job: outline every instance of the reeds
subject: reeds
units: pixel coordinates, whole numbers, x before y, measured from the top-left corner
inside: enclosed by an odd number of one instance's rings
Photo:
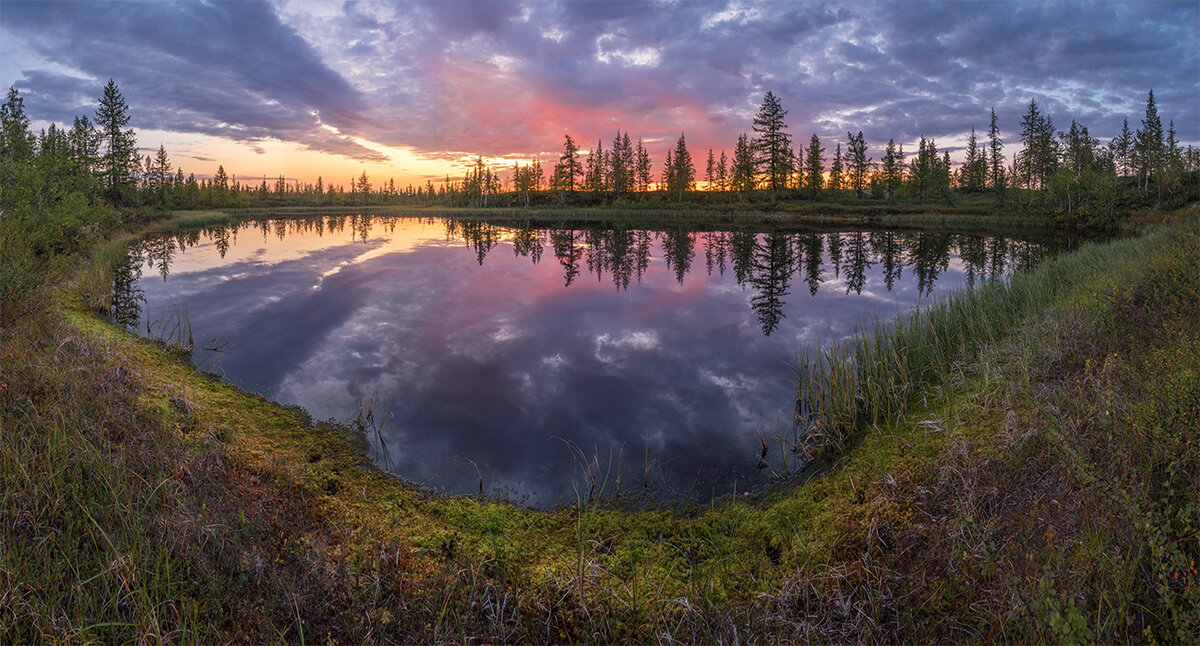
[[[906,412],[911,398],[924,387],[946,382],[956,362],[972,358],[982,346],[1003,338],[1026,318],[1044,311],[1046,304],[1060,302],[1074,286],[1093,279],[1103,267],[1131,260],[1146,244],[1087,244],[1077,252],[1050,259],[1030,272],[950,294],[933,301],[897,322],[876,321],[868,327],[860,327],[849,341],[828,346],[800,359],[797,374],[797,421],[802,433],[802,450],[807,459],[843,451],[857,432],[872,425],[898,418]]]

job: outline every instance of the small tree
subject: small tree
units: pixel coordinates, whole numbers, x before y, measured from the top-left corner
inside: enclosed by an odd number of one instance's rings
[[[684,134],[682,133],[676,144],[673,156],[669,154],[666,180],[668,193],[676,195],[677,201],[681,202],[685,193],[694,189],[695,179],[695,170],[691,156],[687,149]]]
[[[132,190],[133,176],[137,169],[139,158],[136,149],[136,136],[134,130],[125,128],[130,119],[127,106],[115,82],[110,79],[103,91],[96,114],[96,121],[99,127],[104,148],[104,154],[101,160],[102,172],[110,199],[115,206],[125,201],[124,196]]]
[[[818,135],[814,133],[810,140],[805,161],[804,189],[811,191],[812,198],[815,202],[823,183],[824,163],[822,155],[824,150],[820,145]]]
[[[774,191],[786,188],[787,177],[792,172],[790,150],[791,140],[790,135],[786,132],[787,126],[784,121],[787,111],[783,109],[779,100],[772,92],[767,92],[754,120],[753,131],[759,134],[753,142],[756,155],[756,171],[765,174],[767,187]]]

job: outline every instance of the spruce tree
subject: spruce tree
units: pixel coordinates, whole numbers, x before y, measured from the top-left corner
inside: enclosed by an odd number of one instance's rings
[[[991,119],[989,129],[988,160],[990,168],[989,176],[989,182],[998,199],[999,204],[1003,205],[1005,184],[1005,172],[1003,144],[997,124],[997,118],[993,107],[991,111]]]
[[[856,136],[847,131],[848,139],[847,155],[849,159],[847,171],[849,175],[849,187],[855,191],[857,197],[861,198],[866,187],[867,178],[871,167],[872,159],[867,156],[867,145],[861,130]]]
[[[811,191],[812,198],[815,202],[823,183],[824,161],[822,155],[824,150],[820,145],[818,135],[814,133],[811,138],[804,164],[804,189]]]
[[[1139,181],[1145,192],[1151,180],[1157,178],[1157,174],[1163,155],[1163,129],[1157,110],[1153,90],[1149,90],[1142,126],[1136,133],[1134,148],[1134,162],[1139,174]]]
[[[844,187],[844,173],[843,154],[839,141],[836,145],[836,149],[831,163],[830,176],[828,184],[830,190],[834,192],[835,196],[839,194]]]
[[[752,192],[755,188],[755,162],[753,150],[748,135],[744,133],[739,137],[734,153],[732,175],[732,189],[744,195]]]
[[[0,159],[23,160],[30,158],[33,154],[35,138],[29,127],[29,120],[25,112],[23,99],[15,87],[10,86],[6,100],[0,107]]]
[[[130,119],[127,106],[115,82],[111,78],[105,87],[97,108],[96,121],[100,131],[104,152],[101,162],[102,175],[111,201],[115,205],[121,204],[124,200],[123,196],[133,189],[133,175],[136,171],[139,158],[136,149],[136,135],[132,129],[124,129]]]
[[[767,187],[774,191],[786,188],[787,178],[791,171],[790,156],[790,135],[785,131],[788,127],[784,121],[787,111],[783,109],[779,100],[772,92],[767,92],[754,120],[753,131],[759,134],[754,141],[754,149],[756,153],[756,171],[765,174]]]

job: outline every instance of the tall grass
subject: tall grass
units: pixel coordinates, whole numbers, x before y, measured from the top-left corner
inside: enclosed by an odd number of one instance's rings
[[[957,362],[971,358],[982,346],[1003,338],[1024,320],[1072,292],[1075,285],[1094,279],[1103,269],[1132,261],[1152,245],[1157,237],[1153,234],[1136,239],[1083,246],[1078,251],[1048,260],[1030,272],[944,296],[896,323],[877,322],[866,328],[859,328],[851,341],[830,346],[801,359],[797,375],[797,413],[805,433],[802,446],[807,458],[843,451],[856,433],[867,426],[903,416],[911,399],[922,387],[945,382]]]

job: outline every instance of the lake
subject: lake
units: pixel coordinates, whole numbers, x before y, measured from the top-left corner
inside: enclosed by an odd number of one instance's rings
[[[1064,248],[1068,241],[910,231],[709,231],[507,226],[457,219],[339,215],[298,219],[266,219],[147,240],[132,248],[129,270],[116,281],[124,302],[117,319],[141,335],[162,340],[194,338],[194,364],[246,390],[307,409],[315,418],[365,422],[374,460],[395,474],[443,493],[497,495],[544,508],[619,493],[626,499],[697,503],[757,489],[796,470],[794,362],[813,348],[848,338],[858,324],[901,316],[942,292],[1009,276]]]

